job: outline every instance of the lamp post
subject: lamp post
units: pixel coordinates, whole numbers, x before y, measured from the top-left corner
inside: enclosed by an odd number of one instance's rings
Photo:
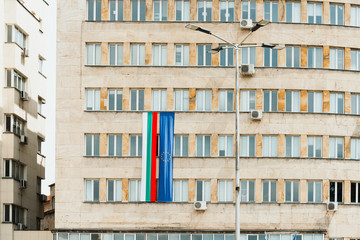
[[[239,118],[239,66],[238,61],[239,49],[247,47],[260,47],[269,48],[281,50],[283,47],[276,45],[264,43],[259,45],[243,45],[244,41],[254,32],[260,28],[266,26],[270,22],[263,19],[256,23],[245,36],[238,44],[232,42],[224,38],[213,33],[209,30],[196,25],[191,24],[187,24],[185,27],[191,30],[198,31],[215,37],[230,45],[228,46],[220,46],[216,48],[209,50],[208,53],[214,54],[219,52],[224,49],[228,48],[232,48],[236,51],[235,58],[235,69],[236,67],[235,76],[235,85],[236,109],[236,123],[235,130],[236,134],[235,138],[236,146],[235,152],[236,158],[235,170],[236,184],[236,188],[235,221],[235,232],[236,240],[240,240],[240,159],[239,148],[240,150],[239,141],[239,129],[240,125]]]

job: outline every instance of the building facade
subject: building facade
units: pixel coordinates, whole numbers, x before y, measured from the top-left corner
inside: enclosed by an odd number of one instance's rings
[[[360,66],[360,6],[357,0],[270,1],[122,0],[91,0],[75,1],[66,0],[58,2],[57,72],[56,209],[54,240],[87,239],[164,240],[233,240],[235,229],[235,86],[234,51],[229,48],[212,56],[206,51],[225,44],[212,36],[186,29],[185,25],[190,22],[201,26],[235,43],[239,42],[250,30],[245,26],[267,18],[271,23],[255,32],[246,40],[245,45],[256,45],[264,42],[286,46],[282,50],[248,47],[241,50],[238,61],[243,65],[255,65],[255,73],[240,75],[240,124],[241,240],[287,239],[316,240],[339,238],[347,240],[360,238],[359,174],[360,144],[358,124],[360,111],[360,88],[358,83]],[[169,203],[149,203],[140,201],[142,140],[142,113],[150,111],[175,111],[175,129],[173,167],[174,202]],[[194,209],[194,201],[205,201],[207,210]],[[251,110],[263,111],[260,120],[249,117]],[[242,19],[247,19],[244,27],[239,26]]]

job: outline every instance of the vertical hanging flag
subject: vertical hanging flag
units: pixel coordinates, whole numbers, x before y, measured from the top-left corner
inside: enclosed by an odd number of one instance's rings
[[[172,202],[173,188],[173,156],[174,134],[174,112],[167,112],[165,113],[160,113],[160,145],[159,168],[159,181],[158,198],[158,202]]]

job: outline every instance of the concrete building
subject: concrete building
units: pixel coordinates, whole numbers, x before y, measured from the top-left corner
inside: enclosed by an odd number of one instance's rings
[[[55,184],[51,184],[50,186],[49,184],[50,190],[50,194],[51,195],[47,196],[47,200],[44,204],[44,217],[41,221],[41,224],[40,229],[46,231],[50,231],[54,229],[55,217]]]
[[[201,26],[237,44],[249,32],[249,28],[240,27],[240,19],[252,19],[254,23],[264,18],[273,22],[253,33],[244,44],[254,45],[266,42],[286,46],[283,50],[250,47],[242,50],[239,58],[240,64],[255,64],[255,74],[241,74],[240,81],[241,240],[285,239],[316,240],[339,238],[346,240],[360,238],[359,158],[359,117],[360,5],[358,0],[244,1],[129,0],[117,1],[100,0],[76,1],[58,1],[57,69],[56,210],[54,239],[61,240],[67,239],[186,240],[234,240],[235,222],[235,169],[234,52],[228,49],[212,56],[206,50],[225,44],[212,36],[186,29],[185,25],[190,22]],[[175,111],[174,188],[174,202],[168,203],[139,202],[141,171],[142,115],[144,111]],[[206,201],[206,211],[194,210],[194,201]],[[250,110],[263,111],[260,120],[250,118]]]
[[[0,74],[1,78],[0,85],[1,92],[0,103],[0,156],[1,162],[0,167],[1,171],[0,190],[0,213],[1,217],[0,232],[0,239],[14,239],[14,230],[35,230],[40,229],[40,220],[43,216],[43,209],[41,199],[41,181],[45,176],[45,157],[42,153],[42,144],[45,139],[45,118],[43,108],[46,97],[46,77],[44,63],[46,59],[46,41],[47,37],[46,26],[48,3],[44,0],[28,1],[0,0],[0,23],[1,27],[0,42]]]

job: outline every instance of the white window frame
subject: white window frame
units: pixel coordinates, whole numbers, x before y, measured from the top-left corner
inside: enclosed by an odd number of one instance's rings
[[[250,19],[254,22],[256,22],[256,1],[241,1],[241,19]],[[251,6],[254,2],[255,6],[255,16],[252,16],[251,11]],[[247,18],[243,15],[246,15],[243,13],[247,12],[248,16]]]
[[[360,115],[360,94],[351,94],[351,114],[353,114]]]
[[[199,157],[210,157],[211,155],[211,135],[197,135],[196,138],[196,156]],[[206,148],[207,144],[209,147],[209,152],[207,155],[206,151]],[[200,144],[199,139],[202,138],[202,144],[203,145],[199,146]],[[201,149],[201,152],[198,151],[198,147],[202,148]],[[208,144],[206,141],[208,138]]]
[[[87,43],[86,46],[86,65],[101,65],[101,44],[97,43]],[[89,59],[89,53],[93,54],[91,59]]]
[[[211,111],[212,95],[212,90],[197,90],[196,95],[196,110],[199,111]],[[200,100],[200,99],[202,100],[202,105]]]
[[[286,67],[295,67],[299,68],[300,66],[301,60],[301,56],[300,47],[296,46],[287,46],[286,49]],[[287,61],[290,60],[290,63]],[[297,55],[299,56],[296,56]],[[288,59],[289,58],[291,59]]]
[[[26,77],[25,77],[16,70],[14,69],[7,69],[6,72],[6,87],[12,87],[20,91],[26,91]]]
[[[123,0],[110,0],[109,3],[109,17],[110,21],[123,21],[124,15],[124,2]],[[112,14],[111,12],[111,2],[113,1],[115,4],[115,11],[114,9]],[[122,11],[121,18],[119,18],[119,11]],[[114,19],[113,18],[112,20],[113,16],[115,16]]]
[[[43,57],[39,56],[39,74],[40,72],[43,76],[44,75],[43,68],[45,59]]]
[[[256,91],[254,90],[241,90],[240,93],[240,111],[243,112],[248,112],[256,109]]]
[[[182,0],[176,0],[175,3],[175,16],[176,21],[189,21],[190,19],[190,1]],[[176,14],[178,10],[178,4],[176,3],[180,3],[180,9],[181,15],[180,20],[178,19],[176,19],[177,15]]]
[[[285,198],[284,196],[284,201],[287,202],[294,202],[296,203],[300,201],[300,182],[297,180],[286,180],[284,184],[285,191],[284,192]],[[287,188],[287,182],[289,182],[291,183],[289,192],[291,193],[290,200],[287,200],[286,197],[286,193],[288,189]],[[297,194],[298,198],[297,200],[294,199],[295,191],[294,187],[295,183],[297,184],[297,188],[298,190]]]
[[[264,9],[264,19],[268,20],[272,22],[278,22],[279,20],[279,17],[278,2],[272,1],[264,1],[264,7],[263,5]],[[269,3],[270,5],[269,13],[270,15],[270,19],[267,19],[266,16],[266,4]],[[274,7],[277,8],[277,17],[278,19],[274,19],[275,15],[274,17],[274,10],[273,12]]]
[[[175,56],[175,61],[174,61],[176,66],[188,66],[189,64],[189,45],[185,44],[176,44],[175,47],[175,53],[174,58]],[[178,56],[180,58],[180,62],[178,61],[177,60]],[[181,51],[178,51],[179,50]]]
[[[277,157],[278,155],[278,136],[276,135],[263,135],[263,157]],[[269,151],[266,155],[265,152],[265,148],[267,142]],[[275,149],[272,148],[274,144],[275,148]]]
[[[322,156],[322,137],[320,136],[308,136],[307,139],[307,143],[308,155],[306,155],[310,158],[321,158]],[[317,156],[316,152],[317,148],[320,148],[320,156]],[[313,150],[311,154],[309,145],[311,145],[313,146]],[[320,139],[320,146],[318,146],[318,139]],[[312,153],[312,157],[311,155]]]
[[[142,156],[142,135],[130,135],[129,140],[130,138],[130,156],[133,156],[137,157]],[[135,154],[134,156],[131,152],[132,147],[132,143],[131,138],[134,137],[135,137],[136,141],[135,142]],[[141,142],[141,146],[140,148],[140,144]]]
[[[256,153],[256,136],[254,135],[241,135],[240,138],[240,156],[245,157],[255,157]],[[250,144],[250,138],[253,143],[253,149],[250,149],[251,145]]]
[[[234,21],[235,13],[235,6],[234,1],[228,0],[220,0],[219,3],[219,12],[220,10],[219,17],[221,22],[232,22]],[[225,19],[221,19],[221,10],[225,10]],[[230,12],[232,8],[232,11],[233,19],[230,19]]]
[[[131,44],[131,65],[136,66],[140,66],[145,65],[145,44]],[[134,56],[132,55],[136,55],[135,59]],[[134,54],[132,53],[135,52]]]
[[[141,180],[139,179],[130,179],[129,182],[129,202],[139,202],[141,197]],[[132,186],[131,183],[132,182],[136,183],[135,184],[135,195],[135,199],[130,199],[131,195],[132,197],[132,193],[134,190],[131,186]]]
[[[197,13],[198,21],[212,21],[212,1],[206,0],[200,0],[198,1],[197,2]],[[200,6],[199,6],[202,2],[204,11],[201,13],[199,9],[200,9]],[[210,19],[208,19],[207,8],[209,8],[211,9],[210,14]],[[201,14],[203,19],[200,19],[199,16]]]
[[[12,133],[18,136],[25,135],[26,135],[26,122],[22,119],[15,115],[11,114],[5,114],[4,128],[5,132],[11,132]],[[10,131],[8,131],[7,127],[8,125],[8,121],[10,121]]]
[[[311,2],[309,3],[308,4],[308,23],[317,24],[322,24],[323,12],[323,8],[322,3],[317,3]],[[317,21],[317,16],[320,16],[317,14],[318,12],[320,6],[321,18],[320,22]],[[312,16],[314,19],[314,21],[312,22],[309,21],[309,18]],[[312,9],[312,11],[311,12],[310,5]]]
[[[174,157],[186,157],[188,156],[189,146],[189,139],[188,135],[175,135],[174,140]],[[180,153],[179,154],[175,154],[175,146],[177,141],[180,141],[180,150],[179,148]],[[185,147],[184,142],[185,142],[184,138],[186,137],[187,139],[187,144],[186,149],[187,147],[186,153],[184,148]]]
[[[27,41],[27,36],[18,26],[14,25],[7,25],[7,42],[10,42],[15,43],[22,49],[24,49],[26,47]]]
[[[345,98],[344,93],[332,92],[330,94],[330,113],[344,114],[344,110]],[[339,109],[339,100],[341,100],[342,98],[342,109]]]
[[[301,147],[300,136],[288,135],[286,135],[285,138],[285,153],[286,157],[300,157],[300,149]],[[290,151],[290,155],[287,154],[288,142],[287,139],[289,139],[290,137],[291,142]],[[296,144],[295,142],[299,143],[297,145],[296,147],[295,143]],[[296,139],[298,140],[295,140]]]
[[[108,103],[107,108],[108,106],[108,111],[118,111],[122,110],[123,93],[122,89],[108,89],[108,97],[107,101]],[[110,109],[110,95],[114,95],[114,109]],[[121,96],[121,106],[118,106],[118,98],[120,94]]]
[[[218,202],[233,202],[233,180],[218,180]],[[220,191],[221,193],[220,189],[223,185],[224,187],[223,194],[221,197]],[[232,196],[228,196],[230,191],[231,195]],[[222,199],[224,200],[219,200]]]
[[[331,158],[335,158],[340,159],[344,158],[344,138],[342,137],[329,137],[329,149],[330,149],[329,153],[329,157]],[[341,156],[339,156],[340,153],[338,151],[338,145],[342,145]],[[333,148],[333,152],[332,150]]]
[[[107,202],[121,202],[122,200],[122,180],[120,179],[107,179]],[[113,181],[113,200],[110,200],[109,197],[110,196],[109,191],[109,181]]]
[[[18,180],[26,180],[25,177],[25,164],[24,166],[21,162],[11,159],[4,159],[4,168],[3,177],[6,178],[12,178]],[[9,174],[6,173],[7,165],[8,165]]]
[[[300,91],[286,91],[285,94],[285,112],[300,112],[301,99],[300,96]],[[289,106],[288,100],[287,96],[289,95],[286,93],[290,93],[290,97],[291,105]],[[287,108],[289,107],[290,109]],[[299,104],[296,104],[297,103]]]
[[[255,202],[255,181],[253,180],[241,180],[240,183],[240,201],[243,202]],[[250,183],[252,184],[253,188],[253,196],[250,196]],[[244,190],[244,185],[246,185],[246,187]]]
[[[85,156],[100,156],[100,135],[98,134],[85,134]],[[91,138],[91,151],[90,155],[87,155],[87,136],[90,136]],[[97,136],[99,137],[99,143],[98,150],[99,148],[99,153],[95,155],[95,143],[94,139],[96,135]]]
[[[173,202],[188,202],[188,180],[174,180],[173,187]],[[175,183],[179,183],[179,191],[175,191],[178,189],[175,189]],[[179,201],[176,201],[176,195],[179,195]],[[186,197],[183,193],[185,189]],[[183,188],[185,187],[186,189]]]
[[[286,22],[291,23],[300,23],[301,19],[301,9],[300,2],[286,2]],[[288,16],[289,12],[288,11],[288,7],[290,7],[291,5],[291,20],[288,21]],[[296,11],[297,10],[299,11]]]
[[[166,111],[167,109],[167,90],[165,89],[153,89],[152,92],[152,110],[155,111]]]
[[[109,65],[114,66],[118,66],[123,65],[123,44],[109,44]],[[115,54],[114,58],[114,62],[113,64],[111,63],[112,55],[111,49],[114,48],[114,54]],[[119,58],[120,55],[120,60]]]
[[[262,188],[262,192],[263,202],[277,202],[277,181],[273,180],[263,180]],[[265,195],[264,190],[264,186],[267,185],[268,185],[268,200],[266,201],[264,197]],[[275,190],[275,201],[272,201],[272,194]],[[275,189],[273,189],[272,183],[275,183]]]
[[[120,134],[108,134],[107,138],[108,142],[107,153],[108,156],[122,156],[122,135]],[[112,137],[114,138],[113,147],[114,151],[113,155],[110,155],[110,137]],[[118,142],[119,138],[121,143],[120,145],[120,149],[117,148],[118,144]],[[120,151],[120,155],[116,153],[119,151]]]
[[[344,68],[344,49],[338,48],[330,48],[330,57],[329,55],[330,61],[330,69],[336,69],[343,70]]]
[[[210,202],[211,200],[211,181],[209,180],[196,180],[196,201],[203,201]],[[201,199],[199,195],[198,197],[198,192],[197,190],[198,186],[198,182],[201,182],[202,188],[202,194]]]
[[[100,200],[100,183],[99,179],[85,179],[84,184],[85,182],[84,193],[84,201],[87,202],[99,202]],[[97,181],[99,185],[99,191],[98,193],[99,199],[97,200],[94,199],[95,195],[95,186],[94,182]],[[91,192],[89,193],[90,197],[91,198],[87,198],[87,185],[88,181],[91,185],[90,190]]]
[[[85,90],[86,94],[86,103],[85,110],[90,111],[99,111],[100,109],[100,89],[87,89]],[[91,92],[91,96],[90,94]]]
[[[131,2],[131,14],[132,16],[131,17],[132,21],[145,21],[146,15],[146,4],[145,0],[133,0],[129,1]],[[137,11],[137,18],[134,18],[136,17],[132,15],[133,12],[133,6],[134,6],[133,2],[137,2],[136,13]],[[141,12],[141,2],[143,2],[145,9],[145,13],[142,17]]]
[[[351,70],[360,71],[360,50],[356,49],[352,49],[351,52]],[[359,8],[359,15],[360,13],[360,6]],[[360,19],[360,16],[359,17]]]
[[[219,65],[222,66],[233,66],[234,64],[234,49],[232,48],[224,48],[221,52],[220,50],[219,59]],[[224,56],[225,62],[222,62],[222,59]]]
[[[227,157],[231,157],[234,156],[234,144],[233,135],[219,135],[218,139],[219,141],[219,156]],[[225,142],[224,143],[224,149],[221,149],[221,141]],[[225,154],[221,154],[221,151],[225,152],[223,153]]]
[[[210,44],[198,44],[197,47],[197,55],[198,53],[197,60],[197,66],[211,66],[212,64],[212,57],[210,53],[207,52],[212,49]],[[201,64],[200,65],[200,60],[199,62],[201,55],[203,59],[203,63]],[[207,62],[207,56],[210,56],[210,62]],[[202,52],[199,52],[199,47],[202,47]]]
[[[360,202],[359,192],[360,190],[360,182],[351,182],[350,187],[350,202],[353,204],[359,204]],[[352,192],[353,184],[355,184],[355,201],[356,202],[352,201]]]
[[[351,8],[351,25],[354,26],[360,27],[360,6],[358,5],[352,5]]]
[[[276,90],[264,90],[263,93],[263,103],[264,101],[263,107],[263,111],[266,112],[277,112],[278,110],[278,91]],[[273,107],[273,95],[276,95],[276,101],[275,110]],[[269,102],[269,110],[266,110],[265,107],[265,102]],[[268,100],[265,96],[265,93],[268,93]]]
[[[321,92],[316,92],[308,91],[308,105],[307,103],[308,112],[315,113],[319,113],[323,112],[323,93]],[[311,105],[310,102],[310,94],[309,94],[310,92],[313,96],[313,102]],[[309,106],[312,105],[313,109],[313,111],[310,111]],[[319,102],[320,100],[320,104]]]
[[[307,48],[308,56],[308,68],[323,68],[323,49],[320,47],[309,47]],[[310,60],[309,62],[310,57],[313,63],[313,66],[310,66],[309,64]],[[311,50],[312,48],[313,52],[312,57],[309,52],[310,48]],[[318,61],[317,58],[318,54],[321,61]]]
[[[168,4],[167,0],[153,0],[153,20],[156,21],[167,21],[168,15]],[[159,9],[157,9],[156,5],[158,2]]]
[[[144,96],[144,102],[142,104],[144,108],[145,100],[145,94],[143,89],[131,89],[130,92],[130,108],[131,108],[132,104],[132,94],[135,93],[136,95],[136,107],[137,108],[133,109],[130,110],[135,111],[141,111],[145,109],[140,109],[140,91],[142,91]]]
[[[278,67],[278,61],[279,63],[278,54],[278,50],[269,48],[264,48],[263,51],[264,51],[264,67]],[[269,52],[269,65],[266,65],[265,63],[266,63],[265,59],[266,61],[267,54],[265,53]],[[273,62],[273,59],[275,55],[276,57],[276,63]]]
[[[233,112],[234,110],[234,91],[232,90],[219,90],[219,111],[226,112]],[[232,98],[231,102],[229,103],[228,98]],[[224,108],[221,107],[224,106]]]
[[[161,44],[154,44],[152,45],[153,49],[153,66],[166,66],[167,64],[167,45]]]
[[[322,201],[322,181],[307,181],[307,202],[312,203],[321,203]],[[310,189],[309,187],[312,185],[313,192],[312,201],[309,199],[310,191],[309,193]],[[317,193],[320,192],[320,199],[318,202],[316,199]],[[318,187],[316,186],[320,186],[320,190]]]
[[[45,99],[41,98],[43,97],[38,97],[37,111],[38,113],[39,114],[43,116],[44,116],[44,106],[46,102]]]
[[[344,25],[344,17],[345,19],[344,11],[345,13],[344,9],[344,5],[342,4],[336,4],[330,3],[330,14],[329,12],[330,18],[330,24],[335,25]],[[332,18],[331,13],[331,9],[333,5],[335,8],[335,22],[333,23],[331,23]],[[342,18],[343,19],[339,19],[339,15],[340,7],[342,7]],[[339,21],[341,20],[341,22]]]
[[[330,181],[329,186],[329,202],[338,202],[342,203],[343,202],[344,194],[344,186],[343,182],[339,181]],[[331,193],[330,189],[331,187],[331,183],[335,183],[335,184],[334,201],[331,201]],[[341,192],[342,198],[340,202],[338,198],[337,200],[338,195],[337,197],[338,193],[337,195],[338,189],[338,183],[341,183],[342,189],[341,188],[342,194]]]
[[[174,92],[174,110],[177,111],[189,111],[189,90],[180,89],[176,89]],[[177,107],[179,104],[179,108]],[[180,103],[177,102],[180,101]]]
[[[241,49],[241,64],[254,64],[252,65],[256,66],[256,47],[246,47]]]
[[[101,5],[102,5],[101,0],[87,0],[87,20],[92,21],[101,21],[102,16],[101,11],[102,6]],[[90,17],[89,14],[89,4],[91,1],[94,5],[93,15],[95,17],[92,19],[88,18]],[[100,11],[100,19],[97,19],[97,11]],[[100,10],[97,9],[97,2],[100,2],[100,6]]]

